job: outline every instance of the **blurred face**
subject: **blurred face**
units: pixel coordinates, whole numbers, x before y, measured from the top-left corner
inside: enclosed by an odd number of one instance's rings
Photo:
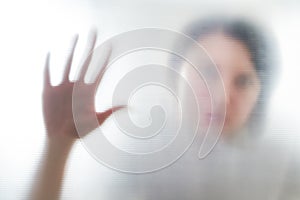
[[[222,33],[213,33],[201,38],[199,42],[205,49],[217,67],[223,82],[224,88],[217,86],[217,78],[219,81],[219,76],[213,73],[210,73],[212,65],[205,65],[201,66],[201,69],[207,82],[214,91],[215,94],[221,93],[225,87],[225,97],[216,95],[214,100],[210,97],[206,86],[203,81],[202,83],[197,83],[197,88],[200,101],[199,104],[202,108],[201,115],[202,123],[206,125],[212,120],[220,121],[221,116],[224,116],[223,111],[220,109],[222,105],[226,106],[225,122],[223,130],[223,133],[231,133],[236,131],[243,127],[247,122],[256,104],[260,91],[261,86],[253,63],[251,60],[251,54],[245,45],[240,41],[233,38],[229,37]],[[215,111],[212,113],[211,104],[211,99],[214,103]]]

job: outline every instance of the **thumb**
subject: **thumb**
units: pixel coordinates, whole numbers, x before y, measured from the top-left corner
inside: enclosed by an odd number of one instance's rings
[[[99,125],[103,125],[102,124],[107,118],[109,118],[110,115],[115,112],[126,107],[127,106],[122,105],[121,106],[117,106],[109,109],[103,112],[100,112],[96,113],[96,117],[97,117],[99,124]]]

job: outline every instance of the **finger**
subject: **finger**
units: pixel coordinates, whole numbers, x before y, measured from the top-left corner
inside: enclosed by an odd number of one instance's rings
[[[103,64],[101,69],[98,73],[94,82],[94,85],[97,87],[100,83],[103,77],[109,63],[111,57],[112,51],[111,45],[110,47],[109,45],[108,55],[106,57],[104,64]]]
[[[49,67],[50,53],[48,52],[46,56],[46,58],[44,70],[44,87],[51,86],[51,82],[50,77]]]
[[[119,110],[128,107],[123,105],[121,106],[117,106],[109,109],[103,112],[97,113],[96,114],[98,121],[100,125],[113,113]]]
[[[84,60],[85,59],[82,67],[80,71],[79,78],[79,80],[84,81],[84,78],[88,69],[90,63],[92,58],[92,52],[95,46],[97,38],[97,34],[96,30],[92,30],[90,33],[89,39],[87,43],[87,49],[86,47],[87,56],[84,56]]]
[[[74,53],[77,43],[78,39],[78,35],[76,34],[74,37],[70,52],[70,53],[67,60],[64,73],[63,78],[64,81],[68,81],[69,80],[69,76],[71,69]]]

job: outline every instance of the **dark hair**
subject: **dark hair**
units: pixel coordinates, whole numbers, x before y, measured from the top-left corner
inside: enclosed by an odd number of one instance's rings
[[[275,53],[274,49],[274,41],[270,34],[262,31],[263,29],[247,20],[239,18],[237,19],[227,18],[223,16],[221,17],[212,17],[202,20],[197,20],[190,24],[184,29],[183,33],[197,41],[201,38],[212,33],[221,32],[230,37],[240,41],[247,47],[251,55],[251,59],[254,64],[256,71],[261,83],[261,91],[256,105],[249,120],[248,126],[252,131],[250,132],[256,132],[260,131],[264,128],[267,106],[274,84],[278,74],[278,57]],[[183,47],[187,50],[189,47]],[[182,48],[184,45],[180,44]]]

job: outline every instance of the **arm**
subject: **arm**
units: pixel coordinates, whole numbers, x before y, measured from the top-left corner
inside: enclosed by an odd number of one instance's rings
[[[44,156],[40,167],[37,173],[30,196],[30,199],[35,200],[55,200],[59,199],[60,191],[63,181],[65,165],[73,145],[78,137],[72,113],[72,94],[75,82],[78,86],[80,95],[75,98],[79,98],[82,103],[82,121],[80,124],[86,127],[86,132],[82,133],[85,135],[98,127],[90,127],[87,121],[84,117],[92,112],[96,115],[100,126],[114,111],[118,110],[124,106],[115,107],[101,113],[96,113],[94,99],[96,89],[103,75],[107,62],[106,63],[93,84],[88,84],[84,83],[84,77],[90,63],[91,56],[88,57],[83,65],[79,74],[79,79],[74,82],[69,80],[69,75],[74,52],[77,41],[77,37],[75,37],[66,65],[62,83],[57,86],[52,86],[50,82],[49,67],[49,54],[46,60],[44,80],[43,99],[43,110],[44,118],[47,134]],[[93,34],[92,41],[87,50],[91,52],[94,48],[96,40],[96,34]]]
[[[41,165],[37,173],[31,194],[30,199],[33,200],[42,200],[40,199],[49,200],[55,200],[59,199],[60,191],[63,183],[63,179],[64,175],[65,165],[71,149],[75,141],[76,140],[68,140],[70,139],[63,140],[51,139],[47,139],[45,147],[45,153],[42,160]]]

